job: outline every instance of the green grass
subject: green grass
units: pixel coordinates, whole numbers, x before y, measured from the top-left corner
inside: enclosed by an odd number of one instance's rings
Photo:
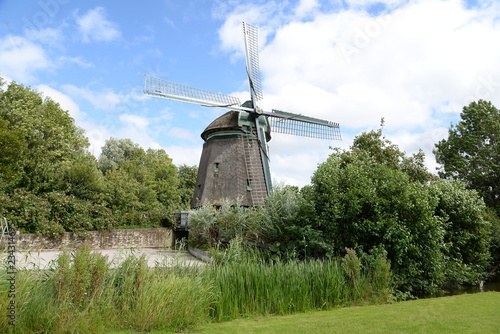
[[[208,324],[194,329],[191,333],[215,334],[230,333],[313,333],[317,334],[346,333],[449,333],[453,334],[464,333],[500,333],[500,292],[488,292],[467,295],[415,300],[383,305],[344,308],[327,311],[314,312],[276,317],[266,317],[234,320],[229,322]],[[154,332],[159,334],[168,332]]]

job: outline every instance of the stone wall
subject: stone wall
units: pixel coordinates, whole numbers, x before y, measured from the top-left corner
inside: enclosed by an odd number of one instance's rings
[[[116,249],[139,248],[162,248],[171,249],[173,246],[173,234],[171,229],[167,228],[145,228],[141,229],[124,229],[105,231],[86,231],[84,236],[78,236],[70,232],[65,233],[64,236],[57,238],[49,238],[34,234],[28,234],[22,233],[17,235],[16,240],[16,250],[30,250],[53,249],[69,248],[77,246],[80,244],[87,244],[94,249]]]

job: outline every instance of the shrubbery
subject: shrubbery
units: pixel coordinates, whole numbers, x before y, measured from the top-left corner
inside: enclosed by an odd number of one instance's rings
[[[404,295],[416,295],[431,294],[442,288],[465,284],[477,284],[486,278],[490,263],[490,244],[491,224],[485,218],[486,206],[480,196],[473,190],[466,189],[464,184],[454,181],[439,181],[424,169],[421,154],[408,158],[388,141],[381,139],[381,132],[372,132],[355,139],[355,144],[350,151],[334,151],[326,161],[319,165],[312,178],[312,185],[299,190],[293,187],[277,188],[266,200],[265,207],[257,210],[243,208],[226,204],[219,210],[209,207],[192,212],[190,238],[193,243],[215,247],[221,242],[239,236],[245,242],[256,243],[262,247],[270,258],[291,259],[331,258],[344,256],[348,248],[369,256],[385,256],[390,260],[394,286]]]

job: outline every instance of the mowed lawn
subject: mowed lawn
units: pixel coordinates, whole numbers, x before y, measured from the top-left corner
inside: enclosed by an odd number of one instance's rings
[[[343,308],[339,309],[286,316],[243,319],[228,322],[207,324],[197,328],[189,330],[183,333],[202,333],[206,334],[237,333],[313,333],[317,334],[326,333],[448,333],[456,334],[467,333],[500,333],[500,292],[488,292],[438,298],[413,300],[385,305]]]

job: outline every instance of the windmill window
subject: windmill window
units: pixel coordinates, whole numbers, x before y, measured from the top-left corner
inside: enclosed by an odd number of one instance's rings
[[[217,162],[215,163],[214,164],[214,173],[218,173],[219,171],[220,164]]]
[[[251,179],[247,179],[247,191],[251,191],[252,189],[252,181]]]

